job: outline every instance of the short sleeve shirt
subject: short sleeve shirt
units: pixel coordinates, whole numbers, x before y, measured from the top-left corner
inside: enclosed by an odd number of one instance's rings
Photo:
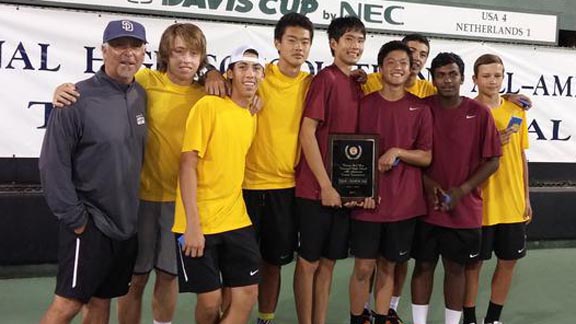
[[[237,105],[229,97],[205,96],[195,105],[187,121],[183,143],[182,152],[198,151],[199,160],[197,170],[198,183],[197,188],[197,202],[202,230],[204,234],[216,234],[249,226],[251,222],[248,216],[242,195],[242,184],[244,177],[246,156],[256,132],[256,117],[251,115],[248,110]],[[182,202],[180,189],[178,186],[176,202],[173,232],[182,233],[186,230],[186,216]]]
[[[330,134],[355,133],[357,129],[358,111],[360,99],[362,95],[360,87],[357,82],[345,74],[335,65],[330,65],[318,73],[312,81],[306,98],[303,116],[318,121],[318,126],[316,130],[316,137],[325,168],[328,161],[328,143]],[[296,196],[313,200],[320,200],[320,187],[304,156],[298,164],[296,172]]]
[[[246,160],[246,171],[243,188],[253,190],[263,190],[293,188],[295,184],[295,167],[298,160],[300,151],[298,137],[306,93],[312,79],[309,73],[301,72],[294,78],[284,75],[276,64],[267,64],[265,72],[265,77],[259,87],[259,94],[264,103],[263,109],[257,114],[258,124],[256,137],[251,147]]]
[[[501,155],[501,145],[498,132],[491,114],[489,108],[469,98],[463,97],[461,103],[457,108],[449,109],[443,108],[438,101],[438,96],[433,96],[425,99],[431,108],[433,119],[433,155],[432,162],[425,172],[431,179],[435,181],[445,190],[459,186],[473,175],[484,160]],[[428,223],[444,227],[465,229],[470,228],[480,228],[482,224],[482,204],[481,190],[478,186],[461,199],[454,209],[448,212],[438,211],[429,206],[427,215],[423,220]]]
[[[502,156],[499,161],[499,169],[483,184],[482,191],[482,195],[484,202],[483,221],[483,225],[488,226],[496,224],[504,224],[524,222],[524,216],[526,204],[524,176],[524,161],[522,157],[524,150],[529,148],[526,113],[523,109],[508,101],[502,100],[501,105],[490,110],[495,121],[497,129],[502,130],[506,129],[511,118],[516,117],[522,118],[522,122],[517,132],[512,134],[508,143],[502,146]]]
[[[359,124],[359,134],[377,134],[379,138],[379,157],[393,147],[409,150],[417,150],[430,151],[432,147],[432,117],[429,107],[420,99],[413,95],[408,93],[401,99],[394,102],[388,101],[381,96],[378,91],[363,98],[360,105]],[[363,221],[384,222],[399,221],[419,216],[426,214],[426,203],[424,197],[422,183],[422,168],[402,162],[385,173],[378,172],[379,182],[378,192],[381,200],[375,210],[361,209],[353,210],[352,217]]]
[[[151,201],[174,201],[176,196],[176,188],[180,156],[186,121],[191,109],[197,101],[205,95],[203,87],[196,83],[186,86],[181,86],[173,83],[169,78],[166,73],[148,69],[140,69],[135,77],[137,81],[146,91],[148,99],[147,113],[148,125],[148,134],[143,165],[140,180],[140,199]]]

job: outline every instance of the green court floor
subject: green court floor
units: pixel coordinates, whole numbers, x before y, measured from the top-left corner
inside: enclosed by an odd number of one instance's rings
[[[519,263],[508,303],[504,309],[502,319],[505,324],[532,324],[540,323],[573,324],[576,311],[576,248],[565,248],[563,249],[537,249],[529,251],[528,256]],[[37,277],[21,279],[0,279],[0,323],[10,324],[37,323],[51,301],[55,281],[53,277]],[[353,260],[349,259],[337,263],[335,272],[328,319],[328,323],[341,324],[348,322],[348,282]],[[277,324],[297,323],[293,300],[292,279],[294,263],[283,269],[284,280],[277,315]],[[435,289],[431,305],[429,324],[443,324],[442,269],[440,265],[436,274]],[[179,299],[176,316],[174,323],[193,323],[193,309],[195,300],[193,294],[182,294]],[[479,317],[483,316],[488,301],[490,276],[495,264],[492,260],[485,265],[481,280],[481,289],[478,300]],[[406,323],[411,323],[409,285],[405,285],[404,298],[400,302],[399,314],[404,318]],[[152,323],[150,308],[150,288],[146,291],[143,319],[143,323]],[[114,313],[110,323],[116,323]],[[78,319],[73,323],[81,323]]]

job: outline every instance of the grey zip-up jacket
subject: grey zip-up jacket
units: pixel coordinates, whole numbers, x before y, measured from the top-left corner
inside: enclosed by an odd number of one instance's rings
[[[88,217],[92,218],[96,226],[107,236],[116,240],[124,240],[136,234],[137,220],[139,180],[146,137],[146,95],[144,89],[134,81],[130,86],[120,84],[107,76],[102,69],[92,77],[75,85],[81,94],[76,103],[69,107],[52,110],[50,115],[39,161],[41,180],[48,205],[57,218],[72,230],[86,224]]]

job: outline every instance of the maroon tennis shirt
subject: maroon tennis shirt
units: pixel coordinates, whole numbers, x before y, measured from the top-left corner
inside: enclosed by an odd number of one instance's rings
[[[377,91],[363,98],[360,105],[359,124],[359,133],[372,134],[379,134],[379,157],[392,147],[410,150],[421,150],[428,151],[432,149],[432,116],[429,108],[420,98],[408,93],[401,99],[393,102],[385,100]],[[353,210],[352,217],[359,220],[377,222],[388,222],[399,221],[419,216],[426,215],[426,205],[422,183],[422,168],[401,162],[390,170],[385,172],[379,172],[379,185],[378,189],[381,200],[376,209],[372,210],[364,209]]]
[[[356,133],[357,125],[359,104],[362,94],[359,84],[340,70],[336,65],[330,65],[318,73],[312,81],[307,94],[303,116],[319,121],[316,131],[316,137],[325,168],[328,164],[328,139],[330,134],[339,133]],[[320,187],[304,156],[302,156],[296,169],[296,196],[313,200],[320,200]]]
[[[472,176],[485,159],[501,156],[501,144],[498,132],[491,114],[489,108],[465,96],[460,105],[454,109],[446,109],[440,106],[437,95],[424,99],[431,108],[433,119],[433,128],[434,134],[432,163],[425,173],[445,190],[459,186]],[[448,212],[436,211],[429,205],[427,216],[423,220],[428,223],[444,227],[465,229],[470,228],[480,228],[482,224],[482,203],[481,190],[478,186],[461,199],[454,210]]]

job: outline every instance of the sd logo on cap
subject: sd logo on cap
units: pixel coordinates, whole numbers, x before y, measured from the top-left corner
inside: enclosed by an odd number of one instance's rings
[[[144,26],[137,22],[129,20],[117,20],[115,21],[110,21],[104,31],[103,38],[103,42],[106,43],[112,40],[123,37],[129,37],[134,38],[140,40],[145,43],[147,43],[145,30]]]

